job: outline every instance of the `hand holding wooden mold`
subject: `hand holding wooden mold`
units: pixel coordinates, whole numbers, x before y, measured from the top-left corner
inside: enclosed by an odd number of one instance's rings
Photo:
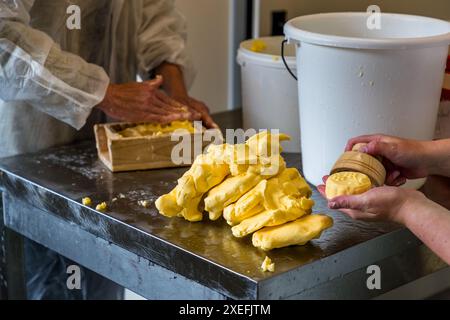
[[[286,168],[286,164],[281,155],[280,141],[290,139],[285,134],[275,135],[264,132],[252,137],[244,144],[231,145],[227,144],[210,146],[206,154],[198,157],[189,171],[179,179],[178,184],[169,194],[161,196],[156,202],[156,206],[162,215],[169,217],[182,217],[193,222],[202,220],[203,216],[200,208],[203,200],[205,209],[209,214],[210,220],[216,220],[223,216],[232,229],[233,236],[241,238],[256,232],[264,235],[264,245],[254,239],[254,245],[265,250],[286,246],[306,243],[319,235],[333,224],[331,218],[311,214],[314,201],[310,199],[313,192],[296,168]],[[285,227],[294,222],[301,227]],[[283,239],[278,235],[283,232]]]
[[[338,159],[331,172],[331,176],[327,179],[325,192],[328,199],[330,199],[344,195],[355,195],[363,193],[369,190],[374,186],[378,187],[384,185],[386,175],[386,171],[379,158],[360,152],[359,151],[365,144],[358,144],[353,147],[352,151],[346,152]]]

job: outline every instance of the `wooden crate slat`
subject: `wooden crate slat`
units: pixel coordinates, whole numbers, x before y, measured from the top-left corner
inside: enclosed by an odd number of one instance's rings
[[[154,136],[130,137],[123,137],[116,131],[129,127],[138,125],[143,123],[112,123],[110,124],[99,124],[94,127],[97,147],[99,159],[113,172],[117,172],[143,170],[165,168],[186,166],[186,164],[178,165],[174,164],[171,159],[172,150],[180,141],[171,141],[171,134],[167,133],[162,135]],[[192,142],[191,148],[194,150],[194,137],[199,133],[189,134]],[[202,140],[202,148],[205,148],[209,143]],[[214,128],[221,137],[222,137],[220,130]],[[191,160],[194,160],[192,155]]]

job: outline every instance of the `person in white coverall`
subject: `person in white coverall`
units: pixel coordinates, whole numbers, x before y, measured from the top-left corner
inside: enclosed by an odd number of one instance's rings
[[[216,126],[209,116],[207,108],[204,104],[188,96],[186,88],[193,80],[193,72],[185,48],[185,21],[175,9],[173,0],[0,0],[0,157],[4,157],[41,150],[52,146],[70,143],[86,137],[92,133],[92,124],[105,120],[102,111],[115,120],[167,122],[184,119],[202,119],[207,127]],[[83,272],[83,291],[67,291],[66,286],[66,267],[70,261],[30,241],[25,242],[28,297],[32,299],[60,298],[65,299],[121,298],[123,290],[87,270]],[[135,82],[138,74],[146,81],[139,83]],[[161,75],[149,81],[151,75]]]

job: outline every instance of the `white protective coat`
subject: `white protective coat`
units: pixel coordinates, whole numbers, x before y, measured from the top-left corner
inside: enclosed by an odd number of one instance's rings
[[[103,100],[108,84],[135,81],[137,73],[145,79],[153,69],[165,61],[182,65],[188,84],[194,76],[185,50],[186,30],[184,18],[176,11],[173,0],[1,0],[0,5],[0,157],[35,151],[52,146],[72,142],[81,136],[77,129],[83,128],[90,114],[89,123],[98,121],[100,112],[93,112],[93,107]],[[70,5],[77,5],[81,10],[81,29],[70,30],[66,24],[72,13],[67,11]],[[91,126],[85,125],[86,132],[92,131]]]

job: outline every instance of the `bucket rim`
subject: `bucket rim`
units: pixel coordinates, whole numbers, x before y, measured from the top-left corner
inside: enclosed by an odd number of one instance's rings
[[[275,41],[279,41],[279,45],[281,48],[282,41],[286,38],[282,36],[268,36],[249,39],[242,41],[239,46],[238,51],[238,60],[240,59],[240,55],[251,61],[247,62],[255,62],[257,61],[261,63],[266,63],[269,65],[278,65],[278,61],[281,61],[281,54],[273,54],[262,52],[257,52],[247,49],[244,44],[248,44],[256,40],[261,40],[266,42]],[[296,55],[295,53],[292,55],[286,55],[285,53],[285,58],[289,65],[289,66],[296,67]]]
[[[330,35],[328,34],[303,30],[294,25],[300,21],[328,17],[335,17],[343,16],[354,17],[367,17],[372,13],[362,12],[332,12],[330,13],[324,13],[301,16],[292,19],[287,22],[284,27],[284,32],[286,37],[289,41],[310,43],[311,44],[329,46],[339,48],[372,49],[399,49],[420,48],[446,46],[450,45],[450,22],[443,20],[424,16],[392,13],[380,13],[382,17],[396,17],[404,19],[416,19],[443,24],[448,26],[448,32],[431,36],[411,38],[377,38],[379,39],[357,37]]]
[[[243,45],[256,40],[262,40],[267,42],[272,40],[279,40],[280,47],[283,40],[284,40],[284,36],[267,36],[265,37],[261,37],[250,39],[245,40],[241,42],[238,50],[237,51],[237,63],[242,66],[245,63],[255,64],[271,68],[284,69],[286,68],[282,60],[281,55],[261,52],[255,52],[248,49]],[[285,55],[286,62],[291,69],[296,69],[297,65],[297,59],[296,54],[292,55]]]
[[[271,68],[286,69],[285,65],[283,64],[281,56],[274,55],[262,54],[257,55],[250,51],[245,49],[239,48],[236,59],[238,64],[242,66],[246,63],[259,65]],[[289,67],[293,69],[297,69],[297,64],[296,57],[286,57],[286,61]]]

